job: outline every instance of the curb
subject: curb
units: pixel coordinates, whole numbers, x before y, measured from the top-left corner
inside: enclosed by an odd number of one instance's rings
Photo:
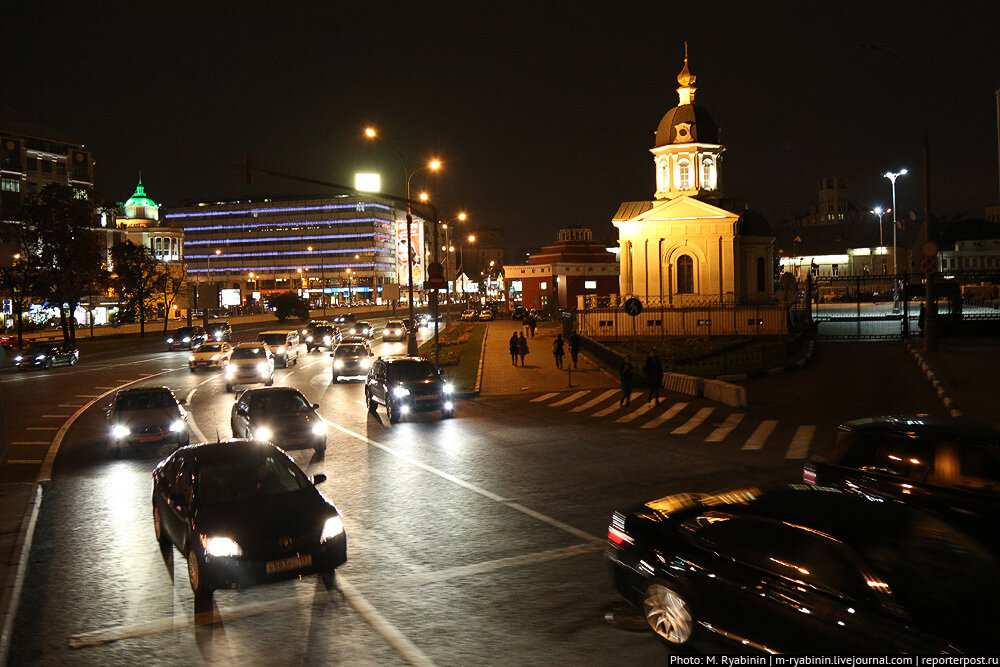
[[[809,362],[814,353],[815,341],[811,339],[806,346],[806,352],[801,358],[794,362],[784,366],[751,373],[745,373],[721,375],[715,377],[714,379],[725,381],[741,381],[753,378],[777,375],[782,373],[801,369]]]
[[[478,396],[481,390],[485,359],[486,345],[490,328],[487,324],[484,333],[480,353],[479,367],[477,373],[477,377],[474,390],[471,394],[471,396]]]
[[[36,484],[34,497],[26,508],[14,549],[14,557],[11,564],[17,563],[8,575],[0,602],[3,615],[3,625],[0,634],[0,667],[7,664],[14,622],[26,574],[28,559],[42,499],[42,484]]]
[[[961,410],[957,408],[951,397],[947,395],[942,384],[938,379],[920,353],[918,353],[911,343],[906,343],[906,347],[931,383],[933,388],[944,405],[949,411],[950,416],[954,418],[963,416]]]

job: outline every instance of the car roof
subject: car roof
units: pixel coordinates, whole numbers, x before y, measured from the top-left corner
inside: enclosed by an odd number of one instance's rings
[[[256,348],[269,349],[266,343],[259,341],[254,341],[252,342],[244,342],[240,343],[235,346],[238,349]]]
[[[302,394],[302,392],[296,388],[292,387],[283,386],[281,387],[257,387],[249,388],[240,393],[240,397],[244,396],[248,394],[261,394],[284,393],[289,393]]]
[[[250,441],[243,439],[231,439],[229,440],[189,445],[178,449],[177,452],[183,452],[186,457],[192,457],[198,464],[215,463],[242,458],[257,458],[263,455],[274,453],[280,453],[294,463],[290,457],[277,447],[268,443]]]
[[[848,431],[875,434],[881,434],[892,437],[906,437],[935,440],[945,440],[982,443],[1000,446],[1000,432],[987,423],[965,418],[940,419],[923,416],[882,416],[849,421],[841,424],[840,429]]]
[[[135,394],[159,392],[167,392],[173,395],[172,391],[169,387],[165,386],[154,387],[150,386],[142,386],[140,387],[131,387],[120,389],[117,393],[118,395],[127,394]]]
[[[293,333],[298,333],[294,330],[269,330],[260,332],[260,335],[271,334],[285,334],[285,335]]]
[[[407,361],[420,362],[429,362],[429,360],[419,356],[397,355],[391,355],[379,358],[389,364]]]

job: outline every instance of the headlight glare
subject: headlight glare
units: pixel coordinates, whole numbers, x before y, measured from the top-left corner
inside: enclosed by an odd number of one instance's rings
[[[235,366],[231,365],[227,366],[225,374],[227,378],[232,378],[235,376],[236,370]]]
[[[263,362],[258,364],[258,370],[263,374],[265,374],[268,370],[268,364]]]
[[[396,387],[392,390],[395,397],[402,398],[410,395],[410,391],[404,387]]]
[[[36,360],[43,360],[47,357],[46,356],[45,354],[41,354],[37,356],[36,355]]]
[[[193,355],[189,355],[189,362],[191,362],[195,361],[195,356]]]
[[[213,557],[232,557],[242,555],[242,550],[238,544],[232,539],[227,537],[214,537],[202,536],[203,545],[207,554]]]
[[[327,428],[325,422],[318,422],[312,426],[312,433],[315,435],[325,435],[327,432]]]
[[[272,440],[273,436],[273,433],[271,429],[265,426],[257,428],[254,432],[254,439],[258,441],[264,442]]]
[[[344,361],[340,359],[336,359],[333,363],[333,368],[338,369],[343,368],[344,364]]]
[[[450,383],[444,383],[443,388],[444,393],[448,394],[452,394],[454,390],[453,385]]]
[[[178,419],[173,421],[170,425],[169,430],[176,433],[184,430],[186,426],[185,421]]]
[[[130,435],[130,429],[122,424],[117,424],[112,427],[112,435],[116,438],[124,438]]]
[[[191,338],[189,337],[185,337],[181,340],[184,342],[190,342],[191,340]]]
[[[369,359],[365,358],[360,360],[360,367],[363,369],[367,369],[370,367],[371,363]]]
[[[285,354],[285,347],[283,346],[279,346],[277,349],[277,354],[281,355],[284,354]]]
[[[321,535],[321,542],[332,540],[344,532],[344,527],[342,519],[338,516],[330,517],[325,523]]]

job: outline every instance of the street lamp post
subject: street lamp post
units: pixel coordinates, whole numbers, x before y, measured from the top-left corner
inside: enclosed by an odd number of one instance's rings
[[[207,286],[212,286],[211,271],[211,259],[212,253],[210,253],[206,256],[207,266],[207,271],[206,282]],[[209,320],[211,308],[206,305],[203,309],[203,325],[207,328]],[[214,255],[219,256],[222,254],[221,249],[214,249]],[[218,301],[218,294],[216,294],[216,301]]]
[[[459,265],[457,271],[463,274],[464,270],[464,246],[467,240],[470,243],[474,243],[476,239],[475,235],[469,234],[462,242],[460,245],[460,250]],[[462,296],[463,302],[465,298],[465,291],[463,287]]]
[[[896,180],[899,176],[906,175],[909,171],[904,168],[897,172],[886,172],[882,175],[890,180],[892,192],[892,209],[893,231],[893,260],[894,274],[898,282],[897,242],[898,211],[896,203],[896,192],[895,188]]]
[[[883,210],[881,206],[876,206],[874,209],[870,210],[870,213],[877,216],[879,224],[880,241],[879,246],[884,247],[883,235],[882,216],[887,213],[890,213],[892,209],[887,210]]]
[[[352,308],[352,269],[347,267],[346,271],[348,279],[348,308]]]

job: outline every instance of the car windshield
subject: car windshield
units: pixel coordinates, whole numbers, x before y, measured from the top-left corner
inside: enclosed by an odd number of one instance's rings
[[[60,346],[57,344],[33,344],[27,349],[25,354],[47,354],[56,350]]]
[[[199,346],[196,350],[198,352],[202,352],[211,353],[220,352],[224,350],[224,346],[218,343],[207,343]]]
[[[433,366],[429,361],[423,360],[405,360],[393,363],[390,367],[390,373],[396,380],[418,380],[433,377],[437,377]]]
[[[311,406],[300,393],[292,391],[269,391],[254,394],[250,401],[250,407],[252,411],[267,414],[277,414],[301,411],[311,409]]]
[[[332,327],[326,326],[320,326],[322,327],[317,327],[315,331],[317,335],[332,335],[333,331]]]
[[[177,329],[174,335],[180,337],[193,335],[195,333],[195,329],[188,327],[184,327]]]
[[[336,356],[358,356],[365,355],[366,353],[362,345],[341,345],[336,348],[335,353]]]
[[[259,339],[264,342],[270,345],[285,345],[287,338],[286,334],[282,333],[280,334],[260,334]]]
[[[177,405],[174,398],[168,391],[151,391],[147,392],[139,392],[129,393],[119,396],[117,403],[117,410],[122,411],[141,410],[171,408]]]
[[[273,496],[298,491],[309,486],[308,480],[302,472],[283,456],[274,453],[261,457],[255,457],[239,461],[229,461],[203,465],[198,472],[198,493],[202,502],[208,504],[222,503]]]
[[[386,328],[401,328],[403,325],[403,323],[399,321],[391,321],[387,323]]]
[[[235,349],[231,357],[232,360],[245,359],[266,359],[266,352],[261,348],[255,347],[253,348],[239,348]]]

